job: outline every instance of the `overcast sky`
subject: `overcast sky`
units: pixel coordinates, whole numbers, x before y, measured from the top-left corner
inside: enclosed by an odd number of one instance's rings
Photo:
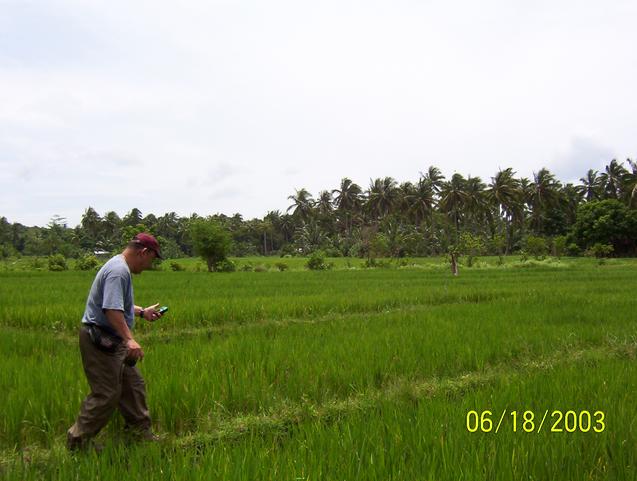
[[[429,165],[437,165],[448,178],[455,172],[481,177],[487,183],[499,168],[512,167],[523,177],[546,166],[563,181],[575,181],[590,168],[600,169],[612,159],[637,158],[637,53],[635,36],[637,1],[523,1],[519,0],[445,1],[301,0],[238,1],[0,0],[0,216],[28,225],[45,225],[55,213],[66,218],[73,227],[89,205],[102,214],[112,209],[122,216],[135,206],[145,214],[240,213],[246,218],[261,217],[271,210],[288,208],[288,196],[304,186],[316,197],[320,190],[337,188],[345,176],[367,189],[371,178],[391,176],[400,181],[416,181]]]

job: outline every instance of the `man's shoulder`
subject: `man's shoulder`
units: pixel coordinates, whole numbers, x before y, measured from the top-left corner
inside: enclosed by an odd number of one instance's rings
[[[103,265],[98,274],[104,277],[122,277],[130,280],[130,271],[124,259],[121,254],[115,256],[110,259]]]

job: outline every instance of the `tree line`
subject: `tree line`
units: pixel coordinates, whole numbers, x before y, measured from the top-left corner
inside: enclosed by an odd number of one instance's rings
[[[285,211],[272,210],[261,219],[244,220],[241,214],[181,217],[172,212],[157,216],[133,209],[121,218],[112,210],[101,215],[90,206],[86,209],[78,226],[69,228],[64,218],[55,215],[46,227],[29,227],[0,218],[0,256],[5,257],[20,255],[43,256],[57,254],[75,258],[86,253],[118,251],[138,231],[148,231],[158,237],[166,257],[194,256],[191,227],[195,221],[205,219],[221,227],[231,238],[229,254],[233,256],[262,255],[306,255],[319,250],[329,256],[390,257],[438,255],[456,250],[502,255],[526,250],[543,243],[548,248],[574,255],[599,244],[605,245],[616,255],[635,255],[637,234],[637,162],[627,159],[626,164],[613,159],[601,172],[590,168],[577,184],[560,182],[546,167],[535,172],[531,179],[517,176],[512,168],[500,169],[487,183],[479,177],[464,176],[456,172],[447,179],[438,167],[431,166],[414,182],[399,183],[392,177],[372,179],[366,189],[348,178],[343,178],[338,188],[320,191],[316,197],[302,187],[288,197],[291,206]]]

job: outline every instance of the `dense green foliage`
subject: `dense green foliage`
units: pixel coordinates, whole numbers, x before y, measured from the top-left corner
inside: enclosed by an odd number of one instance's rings
[[[48,259],[48,267],[50,271],[63,271],[68,269],[68,265],[64,256],[60,254],[53,254]]]
[[[456,172],[447,180],[438,168],[431,167],[415,182],[398,183],[391,177],[373,179],[366,190],[346,177],[337,189],[321,191],[316,199],[305,188],[288,197],[292,203],[285,213],[271,211],[262,219],[244,220],[239,213],[229,217],[220,213],[206,218],[215,220],[231,237],[230,256],[268,255],[308,255],[320,249],[329,257],[346,256],[367,257],[369,264],[376,257],[391,257],[439,255],[453,249],[473,259],[476,251],[499,255],[525,250],[529,236],[543,239],[548,252],[566,251],[571,255],[583,252],[596,243],[612,244],[615,256],[631,256],[636,254],[635,233],[637,198],[637,164],[628,158],[629,171],[622,162],[612,160],[601,173],[590,169],[577,185],[560,183],[548,169],[542,168],[530,179],[517,177],[511,168],[500,170],[486,183],[477,177],[465,177]],[[203,219],[195,213],[187,219],[171,212],[158,217],[151,213],[145,216],[135,207],[121,219],[114,211],[101,216],[90,206],[85,212],[79,226],[68,229],[65,219],[54,216],[47,227],[27,227],[0,217],[0,256],[5,258],[20,255],[46,256],[59,253],[67,257],[76,257],[84,253],[113,252],[119,249],[137,232],[148,231],[158,237],[165,257],[174,258],[195,255],[191,226]]]
[[[578,209],[577,219],[573,231],[573,236],[583,248],[589,248],[596,244],[611,244],[615,252],[619,254],[633,254],[637,245],[637,210],[630,209],[617,200],[605,200],[581,205]]]
[[[0,353],[3,359],[0,386],[0,476],[4,479],[189,479],[432,479],[510,480],[635,479],[637,454],[631,447],[637,443],[637,415],[631,395],[636,390],[637,322],[634,313],[635,261],[614,259],[599,267],[592,259],[519,263],[506,257],[503,265],[477,263],[455,279],[441,260],[420,260],[411,268],[351,270],[343,259],[332,271],[314,272],[301,269],[305,259],[290,259],[291,272],[238,272],[229,276],[193,272],[151,271],[134,278],[136,302],[145,305],[157,302],[171,306],[168,316],[154,323],[137,322],[136,335],[147,354],[140,366],[146,378],[155,428],[168,438],[158,446],[128,446],[120,436],[122,420],[116,418],[100,437],[108,444],[104,453],[70,456],[64,449],[64,435],[88,389],[81,372],[76,331],[94,273],[71,270],[66,272],[0,272],[0,298],[12,301],[0,303]],[[465,423],[469,410],[500,412],[504,409],[542,413],[547,409],[605,411],[608,426],[604,432],[534,433],[513,432],[510,415],[499,433],[468,433]]]
[[[226,259],[229,254],[232,241],[229,234],[216,220],[210,218],[208,219],[195,219],[190,224],[190,234],[194,248],[196,254],[200,256],[206,263],[209,271],[232,271],[232,264]]]

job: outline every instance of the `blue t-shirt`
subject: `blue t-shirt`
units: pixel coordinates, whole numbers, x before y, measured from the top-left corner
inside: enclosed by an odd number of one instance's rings
[[[96,275],[89,293],[84,314],[82,320],[83,324],[95,324],[105,328],[115,335],[116,333],[105,316],[104,309],[112,309],[122,311],[129,329],[134,329],[134,310],[132,276],[123,255],[119,254],[113,257],[103,265]]]

